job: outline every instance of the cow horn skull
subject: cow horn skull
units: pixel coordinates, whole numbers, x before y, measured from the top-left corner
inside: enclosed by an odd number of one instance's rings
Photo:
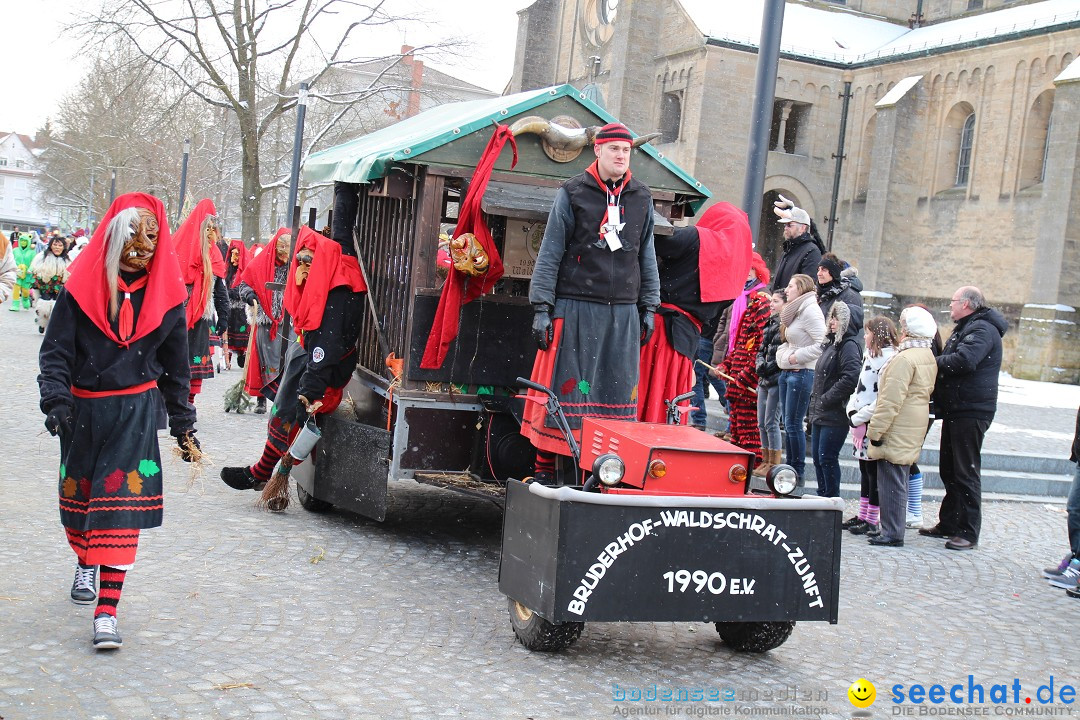
[[[574,119],[568,116],[559,116],[550,120],[537,116],[529,116],[518,119],[511,127],[511,131],[514,136],[531,133],[539,135],[545,152],[555,162],[569,162],[577,158],[583,148],[594,143],[601,126],[580,127]],[[661,133],[652,133],[633,139],[632,146],[636,148],[657,137]]]

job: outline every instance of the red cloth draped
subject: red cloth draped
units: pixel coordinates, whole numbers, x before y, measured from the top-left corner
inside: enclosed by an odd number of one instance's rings
[[[357,258],[342,253],[341,245],[303,225],[299,232],[284,294],[284,306],[291,316],[294,329],[299,332],[317,329],[321,324],[328,294],[334,287],[347,286],[354,292],[366,292],[367,288],[360,270]],[[297,265],[296,256],[306,249],[313,251],[313,259],[307,279],[302,286],[297,286],[295,280]]]
[[[444,362],[449,346],[458,334],[461,307],[490,290],[503,274],[503,263],[482,214],[481,202],[492,171],[505,144],[509,142],[513,152],[511,170],[518,160],[516,144],[508,125],[498,125],[487,145],[475,169],[452,236],[456,238],[465,233],[472,233],[488,255],[490,262],[487,272],[478,276],[468,276],[452,267],[444,284],[431,330],[421,363],[422,369],[439,369]]]
[[[276,338],[277,332],[281,317],[274,317],[272,310],[272,292],[266,287],[267,283],[275,282],[275,270],[279,265],[276,259],[276,249],[278,237],[291,232],[289,228],[280,227],[268,245],[255,257],[251,261],[241,274],[241,281],[252,288],[264,313],[271,319],[270,339]]]
[[[692,389],[695,381],[693,365],[689,359],[675,351],[668,340],[664,315],[656,314],[655,319],[655,329],[649,341],[641,348],[639,365],[638,404],[637,419],[642,422],[666,423],[667,411],[665,402]],[[687,424],[688,413],[681,413],[680,424]]]
[[[528,438],[536,450],[567,456],[572,455],[569,446],[560,430],[545,425],[547,415],[544,403],[526,400],[522,414],[521,434]],[[552,378],[563,329],[563,319],[557,317],[553,322],[553,338],[548,350],[538,350],[530,377],[530,381],[549,387],[553,386]],[[579,427],[572,432],[580,447],[581,431]],[[530,391],[531,396],[540,397],[546,400],[546,396]]]
[[[205,288],[202,245],[202,223],[208,215],[216,215],[216,209],[212,200],[205,198],[199,202],[174,235],[174,242],[185,285],[193,287],[186,311],[188,329],[192,328],[203,315],[212,290]],[[224,278],[226,269],[221,253],[212,248],[209,253],[212,274],[220,278]]]
[[[250,261],[250,256],[248,251],[242,240],[235,239],[229,242],[229,255],[231,255],[232,249],[236,248],[239,252],[239,259],[237,267],[231,287],[237,287],[242,281],[242,276],[245,269]]]
[[[95,230],[91,240],[69,267],[71,275],[65,286],[85,314],[106,336],[122,347],[126,347],[160,327],[164,314],[184,301],[186,292],[171,237],[163,204],[158,198],[144,193],[127,193],[116,198]],[[121,340],[113,330],[108,320],[109,294],[105,266],[106,247],[105,234],[107,227],[119,212],[131,208],[145,208],[154,214],[158,222],[159,232],[155,253],[148,266],[149,278],[134,334],[126,340]]]
[[[734,299],[743,290],[751,265],[751,256],[753,252],[751,229],[745,212],[729,203],[719,202],[709,207],[695,225],[699,236],[699,269],[701,301],[714,302]]]

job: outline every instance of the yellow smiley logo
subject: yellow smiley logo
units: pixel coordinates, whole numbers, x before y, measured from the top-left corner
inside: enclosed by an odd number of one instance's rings
[[[876,688],[872,683],[863,678],[860,678],[848,688],[848,697],[853,706],[860,708],[866,708],[873,704],[876,698]]]

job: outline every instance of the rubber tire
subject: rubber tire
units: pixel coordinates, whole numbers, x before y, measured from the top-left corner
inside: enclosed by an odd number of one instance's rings
[[[295,485],[299,502],[304,509],[314,513],[320,513],[330,511],[333,507],[332,503],[318,499],[311,495],[297,482]]]
[[[585,622],[553,623],[544,619],[516,601],[508,597],[508,609],[514,633],[523,646],[530,651],[553,652],[561,651],[574,643],[580,636],[584,628]]]
[[[776,648],[783,644],[791,635],[796,623],[792,621],[775,621],[773,622],[719,622],[715,623],[716,630],[723,642],[734,650],[740,652],[763,653]]]

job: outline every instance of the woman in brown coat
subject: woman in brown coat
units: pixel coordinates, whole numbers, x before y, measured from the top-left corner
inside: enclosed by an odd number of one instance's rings
[[[880,509],[880,535],[868,538],[871,545],[903,547],[904,541],[908,469],[919,457],[929,417],[929,400],[935,385],[937,370],[936,360],[930,348],[936,329],[936,323],[929,312],[919,307],[909,307],[902,312],[900,320],[900,342],[897,354],[885,365],[880,376],[877,403],[865,434],[870,443],[868,450],[869,459],[879,461],[877,467]]]

